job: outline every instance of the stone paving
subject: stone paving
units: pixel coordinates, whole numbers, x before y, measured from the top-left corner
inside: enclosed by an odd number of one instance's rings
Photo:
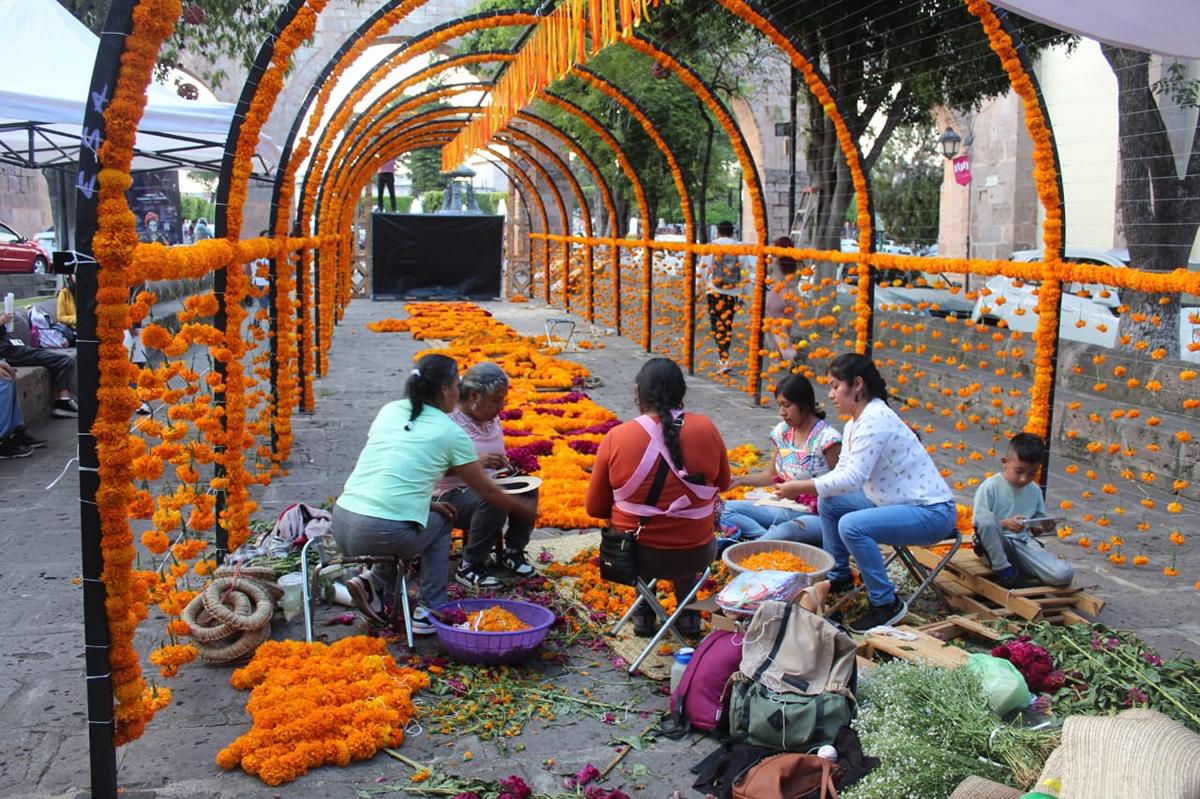
[[[88,774],[83,694],[81,590],[72,582],[79,574],[77,479],[73,470],[53,488],[47,489],[74,451],[75,429],[70,421],[48,421],[34,432],[51,443],[28,459],[0,463],[0,621],[0,797],[73,797],[86,794]],[[275,790],[240,772],[224,773],[213,762],[216,752],[247,728],[246,695],[228,686],[228,669],[192,664],[172,682],[176,701],[153,721],[143,738],[119,751],[121,783],[130,796],[185,797],[353,797],[357,791],[405,784],[411,769],[383,755],[347,768],[323,768]],[[377,408],[398,396],[414,352],[426,346],[403,335],[369,333],[364,324],[372,319],[402,315],[400,303],[353,302],[335,337],[328,376],[317,383],[317,413],[296,418],[296,444],[289,477],[264,490],[260,515],[267,518],[295,500],[318,502],[337,494],[358,453]],[[610,726],[589,718],[563,718],[549,727],[532,723],[507,751],[469,737],[456,741],[424,731],[407,739],[401,751],[418,761],[444,763],[454,774],[498,776],[519,773],[539,792],[556,789],[562,777],[590,762],[602,767],[613,757],[613,737],[639,734],[646,721],[633,713]],[[1107,569],[1102,559],[1050,542],[1076,564],[1079,582],[1109,602],[1103,621],[1137,631],[1166,653],[1179,649],[1195,656],[1200,652],[1200,616],[1190,582],[1169,582],[1156,572]],[[688,768],[714,747],[709,739],[660,742],[626,757],[610,779],[638,798],[690,794]],[[688,408],[716,418],[729,447],[749,442],[761,445],[777,417],[771,408],[753,408],[743,395],[700,378],[689,380]],[[646,712],[664,709],[667,700],[642,678],[629,679],[601,654],[584,653],[555,679],[570,689],[590,688],[601,699],[624,701],[631,698]],[[591,393],[597,401],[625,417],[633,412],[633,375],[645,356],[629,341],[600,336],[605,348],[571,354],[606,382]],[[488,303],[501,319],[527,335],[541,334],[545,317],[563,315],[536,303],[517,305]],[[278,620],[276,638],[302,637],[302,629]],[[1185,552],[1180,572],[1194,575],[1198,557]],[[154,645],[150,621],[140,642],[144,649]],[[558,760],[553,773],[541,767],[547,758]],[[469,764],[461,759],[465,750],[476,756]]]

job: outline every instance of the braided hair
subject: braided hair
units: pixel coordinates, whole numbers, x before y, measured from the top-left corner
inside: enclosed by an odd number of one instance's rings
[[[683,372],[676,362],[668,358],[659,357],[648,360],[640,369],[635,379],[639,403],[644,410],[652,410],[659,416],[668,455],[677,469],[684,469],[680,438],[682,424],[677,422],[672,412],[682,407],[686,388]]]
[[[852,383],[857,378],[862,378],[867,398],[878,398],[888,404],[888,391],[886,383],[872,359],[859,353],[848,352],[837,356],[829,365],[828,374],[843,383]]]
[[[437,354],[428,354],[420,359],[406,382],[405,395],[411,402],[411,415],[409,421],[403,426],[406,431],[411,430],[415,421],[420,415],[425,405],[436,405],[439,394],[444,387],[455,384],[458,380],[458,369],[456,361],[448,356]]]

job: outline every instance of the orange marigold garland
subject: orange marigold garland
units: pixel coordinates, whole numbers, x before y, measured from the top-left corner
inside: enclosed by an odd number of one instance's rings
[[[253,720],[252,728],[218,753],[216,761],[224,769],[240,768],[273,786],[294,780],[313,768],[329,764],[345,766],[353,761],[371,758],[380,748],[398,746],[403,742],[405,727],[416,714],[411,695],[429,686],[427,673],[399,667],[388,651],[384,639],[357,636],[343,639],[333,644],[269,641],[260,646],[250,664],[232,673],[230,683],[234,688],[253,691],[246,707]]]

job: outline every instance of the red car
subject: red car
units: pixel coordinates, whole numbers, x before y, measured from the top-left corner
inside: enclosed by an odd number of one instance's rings
[[[7,225],[0,223],[0,273],[47,273],[51,256],[37,243],[20,235]]]

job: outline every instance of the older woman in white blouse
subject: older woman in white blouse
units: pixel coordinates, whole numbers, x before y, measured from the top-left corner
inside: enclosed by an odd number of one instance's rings
[[[887,385],[869,357],[847,352],[834,359],[829,368],[829,401],[839,413],[851,417],[844,427],[842,452],[835,469],[808,482],[797,490],[816,492],[823,529],[823,548],[835,557],[835,565],[829,574],[833,591],[844,590],[852,584],[848,560],[852,554],[868,591],[869,611],[849,626],[857,632],[896,622],[908,613],[888,576],[878,544],[931,545],[952,535],[957,517],[953,494],[921,443],[905,422],[887,405]]]

